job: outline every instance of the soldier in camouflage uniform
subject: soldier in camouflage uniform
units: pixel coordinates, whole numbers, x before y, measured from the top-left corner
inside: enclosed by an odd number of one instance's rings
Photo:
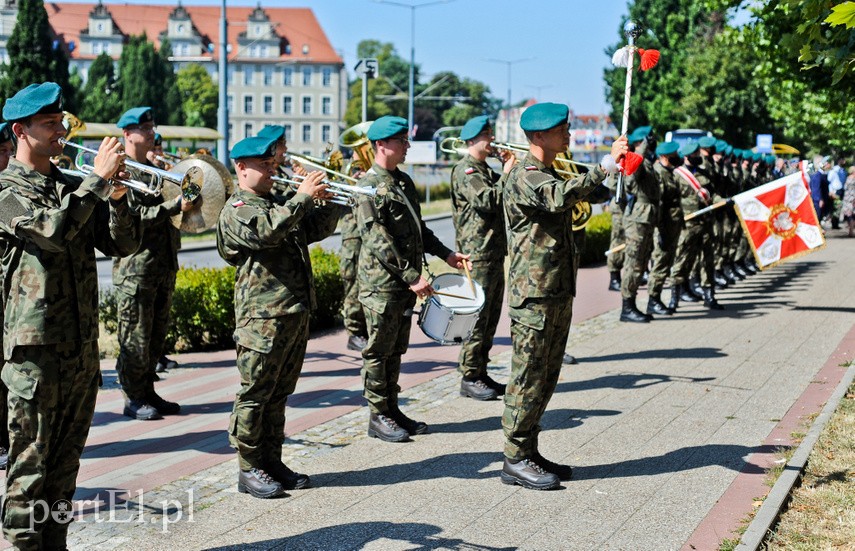
[[[293,472],[281,461],[281,447],[284,440],[285,410],[287,399],[294,391],[304,360],[309,330],[309,311],[316,306],[308,244],[329,236],[335,229],[338,211],[336,205],[316,206],[312,199],[328,197],[322,171],[313,172],[303,180],[298,189],[284,194],[271,193],[278,163],[275,157],[276,141],[260,136],[239,141],[231,151],[238,179],[238,188],[221,211],[217,227],[217,243],[220,256],[236,268],[235,298],[237,366],[241,377],[241,388],[237,392],[228,430],[231,445],[237,450],[239,466],[238,491],[260,498],[280,497],[287,489],[304,488],[310,484],[309,476]]]
[[[8,461],[9,437],[8,432],[6,403],[7,389],[4,383],[0,382],[0,469],[5,469]],[[6,122],[0,124],[0,171],[7,169],[10,158],[14,155],[15,146],[10,125]],[[3,327],[3,300],[5,300],[5,296],[0,295],[0,327]],[[0,234],[0,259],[6,248],[6,242]],[[2,265],[0,265],[0,280],[2,280]]]
[[[602,184],[607,175],[600,166],[571,180],[561,178],[551,166],[557,154],[569,146],[568,121],[569,110],[565,104],[541,103],[528,107],[523,113],[520,124],[530,143],[530,150],[522,162],[513,168],[504,187],[503,199],[508,226],[510,263],[508,292],[513,355],[502,423],[505,437],[504,460],[501,476],[502,482],[537,489],[551,489],[558,486],[560,480],[570,480],[572,468],[549,461],[538,452],[539,423],[556,386],[569,333],[575,290],[575,255],[572,231],[572,207],[576,202],[606,200],[609,191]],[[627,150],[626,138],[621,137],[612,145],[612,155],[619,161]]]
[[[114,259],[112,276],[117,295],[119,353],[116,364],[118,378],[125,396],[124,415],[139,420],[159,419],[163,415],[179,413],[180,405],[161,398],[154,390],[155,369],[163,352],[178,267],[177,254],[180,247],[180,231],[171,224],[171,217],[193,207],[191,202],[185,201],[180,193],[174,200],[165,201],[163,197],[132,192],[129,198],[130,207],[140,216],[143,226],[143,239],[140,248],[130,256]],[[125,151],[130,160],[151,166],[146,157],[153,147],[155,120],[151,107],[139,107],[125,111],[116,124],[123,132]],[[130,170],[134,179],[144,180],[150,177],[138,170]]]
[[[452,168],[451,181],[452,216],[456,233],[457,249],[469,251],[472,266],[471,275],[482,287],[485,295],[485,303],[472,332],[471,339],[463,344],[460,355],[458,369],[462,375],[460,394],[478,400],[492,400],[504,394],[505,386],[493,380],[487,373],[489,354],[500,317],[505,286],[504,261],[507,251],[507,244],[501,195],[506,176],[516,161],[510,150],[502,150],[503,174],[495,173],[486,162],[486,158],[496,151],[489,145],[494,139],[489,117],[479,116],[466,122],[459,137],[467,143],[468,153]]]
[[[647,309],[648,314],[672,315],[678,306],[679,290],[672,286],[670,302],[667,308],[661,300],[661,294],[675,257],[683,222],[683,215],[680,198],[680,186],[674,174],[674,168],[682,164],[678,144],[674,142],[665,142],[656,148],[658,160],[653,167],[660,186],[660,214],[654,237],[654,250],[652,255],[648,289],[649,299]]]
[[[360,301],[364,308],[369,334],[368,343],[362,352],[364,393],[370,411],[368,435],[390,442],[406,442],[411,435],[427,433],[427,425],[409,418],[401,412],[398,403],[401,356],[407,351],[413,308],[417,298],[428,299],[433,290],[421,273],[425,251],[445,259],[449,267],[460,268],[468,256],[447,249],[422,221],[418,199],[413,180],[397,167],[404,161],[409,144],[406,118],[385,116],[376,120],[366,133],[375,151],[375,163],[361,181],[362,185],[376,188],[376,197],[360,195],[356,209],[357,223],[363,238],[359,259],[358,280]]]
[[[611,250],[625,244],[625,240],[623,222],[623,209],[616,196],[614,196],[609,200],[608,209],[611,216],[611,228],[609,248]],[[624,262],[624,249],[611,253],[607,257],[607,266],[610,276],[608,289],[612,291],[621,291],[621,273]],[[614,195],[614,186],[617,182],[616,178],[608,178],[607,185]]]
[[[358,259],[362,241],[358,228],[355,214],[351,208],[343,208],[340,217],[341,248],[340,253],[340,273],[344,286],[344,298],[342,306],[342,314],[344,323],[348,336],[347,348],[356,351],[362,351],[367,344],[368,331],[365,315],[359,299],[359,290],[357,279]]]
[[[109,181],[122,167],[121,143],[114,138],[104,138],[94,161],[92,174],[81,181],[68,179],[50,161],[50,157],[62,154],[64,148],[56,141],[64,135],[61,88],[53,82],[25,87],[5,103],[2,116],[9,121],[18,142],[17,154],[0,177],[0,234],[6,245],[3,258],[5,308],[3,381],[8,388],[10,448],[2,522],[4,535],[18,550],[65,549],[68,525],[50,519],[41,523],[42,508],[58,510],[74,496],[81,455],[93,417],[100,378],[98,347],[98,297],[95,247],[107,255],[130,254],[139,246],[141,226],[128,207],[124,186],[111,187]]]
[[[641,126],[628,136],[628,143],[631,150],[644,157],[644,161],[632,175],[627,176],[626,181],[627,205],[624,212],[623,220],[625,241],[626,245],[621,283],[622,306],[620,321],[647,323],[652,320],[652,316],[639,311],[636,304],[637,293],[644,273],[647,269],[653,245],[653,234],[658,218],[658,209],[660,197],[659,183],[655,175],[652,159],[655,141],[651,134],[652,128],[648,126]]]

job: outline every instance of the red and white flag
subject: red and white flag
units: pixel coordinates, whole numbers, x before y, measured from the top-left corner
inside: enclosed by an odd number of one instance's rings
[[[733,197],[735,209],[754,253],[759,269],[765,269],[787,260],[818,250],[825,246],[825,240],[811,199],[807,166],[803,160],[797,172],[737,195]]]

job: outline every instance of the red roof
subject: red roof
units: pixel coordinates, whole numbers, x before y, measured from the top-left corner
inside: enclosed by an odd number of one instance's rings
[[[344,63],[333,48],[310,8],[280,8],[264,7],[264,11],[269,18],[276,34],[287,39],[291,46],[291,54],[281,54],[276,61],[289,60],[303,60],[315,63]],[[176,9],[176,5],[137,5],[104,3],[118,29],[125,35],[139,35],[145,32],[149,40],[159,47],[159,35],[167,30],[168,17]],[[89,15],[97,4],[45,2],[45,6],[53,31],[67,44],[73,40],[79,47],[81,31],[88,30]],[[220,6],[183,6],[202,37],[215,44],[214,52],[204,54],[214,60],[218,59]],[[256,7],[227,7],[228,39],[233,55],[241,50],[238,46],[238,35],[246,31],[246,22]],[[81,55],[80,48],[76,46],[70,55],[76,59],[92,57],[87,55]],[[309,54],[302,54],[304,44],[309,46]],[[252,58],[252,62],[263,62],[263,60]]]

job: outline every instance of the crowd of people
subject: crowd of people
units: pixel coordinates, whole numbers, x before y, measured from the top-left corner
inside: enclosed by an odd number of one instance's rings
[[[360,187],[352,209],[339,206],[324,172],[292,167],[298,183],[282,185],[287,149],[284,127],[272,126],[235,144],[231,151],[238,186],[220,213],[216,228],[218,254],[236,268],[234,335],[240,381],[227,431],[238,458],[237,490],[262,499],[311,486],[310,476],[292,471],[282,460],[286,405],[300,375],[309,337],[309,314],[316,302],[308,245],[329,236],[342,218],[348,347],[361,352],[363,389],[368,407],[367,435],[386,442],[401,443],[429,432],[429,426],[400,410],[401,359],[408,347],[414,306],[437,291],[423,274],[426,252],[439,257],[452,268],[469,270],[488,298],[468,341],[462,345],[459,360],[460,396],[480,401],[504,397],[502,482],[532,489],[552,489],[572,477],[572,468],[546,459],[539,451],[540,422],[558,382],[570,328],[584,228],[574,227],[574,208],[581,202],[611,202],[614,234],[610,288],[622,292],[621,320],[647,323],[653,315],[672,315],[680,300],[702,300],[708,308],[720,308],[713,291],[755,270],[747,244],[726,200],[733,194],[781,175],[788,165],[708,137],[682,146],[669,142],[658,144],[649,126],[617,139],[602,162],[573,177],[558,172],[553,163],[569,146],[568,106],[541,102],[525,109],[520,121],[529,149],[522,159],[495,147],[492,122],[484,115],[469,120],[460,133],[467,152],[452,170],[452,204],[457,252],[442,243],[423,222],[414,182],[400,167],[410,146],[407,120],[386,115],[373,122],[367,132],[371,161],[357,167]],[[154,111],[144,105],[125,112],[117,122],[124,139],[104,138],[90,169],[83,178],[60,171],[50,160],[63,153],[62,91],[55,83],[33,84],[6,100],[0,134],[0,251],[3,261],[4,364],[2,373],[7,431],[0,431],[0,445],[9,451],[2,518],[4,536],[18,549],[64,549],[68,525],[49,518],[33,524],[30,503],[71,501],[101,379],[98,358],[98,301],[95,248],[114,258],[113,280],[119,295],[119,379],[125,399],[124,415],[142,422],[180,413],[180,405],[163,399],[153,390],[158,368],[168,365],[163,349],[181,239],[170,219],[194,208],[194,198],[181,194],[172,200],[130,192],[122,182],[145,178],[145,165],[154,166],[159,145]],[[513,349],[509,381],[504,385],[488,376],[487,366],[506,291]],[[815,185],[838,198],[852,234],[855,169],[834,175],[824,166]],[[645,314],[636,307],[636,295],[646,276],[650,300]],[[644,162],[617,187],[630,154],[640,155]],[[486,163],[490,155],[500,156],[501,174]],[[834,212],[827,197],[817,205],[819,211]],[[660,297],[665,286],[672,290],[667,307]],[[697,217],[694,212],[715,205],[723,207]]]

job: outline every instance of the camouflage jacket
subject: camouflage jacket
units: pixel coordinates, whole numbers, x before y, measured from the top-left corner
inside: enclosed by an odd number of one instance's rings
[[[563,180],[552,168],[545,165],[529,153],[524,160],[513,168],[504,187],[504,206],[508,223],[510,264],[509,277],[509,306],[517,308],[528,298],[541,298],[558,299],[575,296],[574,247],[572,232],[572,206],[579,201],[588,200],[592,195],[609,192],[601,184],[607,177],[599,166],[590,171],[571,180]]]
[[[472,260],[502,259],[507,253],[507,244],[502,203],[502,187],[507,177],[494,172],[485,161],[479,161],[468,154],[452,168],[451,181],[451,196],[453,221],[456,232],[457,250],[470,255]]]
[[[217,243],[220,256],[228,263],[236,267],[234,302],[237,326],[241,328],[250,318],[271,318],[313,309],[316,303],[308,244],[322,239],[332,234],[336,226],[338,211],[335,205],[316,207],[311,196],[293,191],[263,196],[238,188],[227,202],[219,216],[217,228]]]
[[[162,196],[153,196],[137,193],[131,190],[128,195],[130,208],[138,214],[142,222],[143,231],[142,242],[136,253],[127,257],[114,259],[112,276],[114,285],[120,285],[128,278],[132,278],[143,285],[154,276],[178,271],[177,253],[180,248],[180,231],[171,224],[171,217],[180,213],[181,203],[180,196],[165,202]],[[132,177],[141,178],[137,171],[132,171]]]
[[[357,223],[362,235],[362,246],[359,257],[358,276],[361,297],[370,295],[373,291],[411,293],[408,286],[422,274],[424,251],[445,259],[452,253],[423,222],[416,190],[413,182],[407,174],[397,169],[389,171],[375,164],[361,181],[362,185],[376,188],[377,193],[374,198],[360,194],[356,210]],[[417,218],[415,219],[403,197],[407,198]]]
[[[660,222],[671,221],[676,222],[678,226],[682,226],[683,215],[681,205],[681,196],[680,183],[676,180],[680,177],[675,175],[672,167],[666,167],[657,161],[654,166],[654,170],[660,186]]]
[[[654,224],[658,221],[660,197],[660,184],[654,172],[654,164],[646,158],[634,173],[626,178],[626,189],[628,200],[631,195],[624,213],[624,219],[638,223]]]
[[[339,226],[341,238],[341,245],[340,256],[353,261],[357,261],[361,243],[361,235],[358,228],[355,214],[353,209],[342,207],[339,222]]]
[[[94,175],[82,180],[68,178],[54,167],[50,176],[42,175],[12,158],[7,169],[0,176],[0,234],[7,243],[3,258],[5,309],[4,332],[4,353],[8,359],[16,346],[53,344],[76,341],[87,342],[97,340],[99,303],[95,248],[110,256],[128,255],[139,247],[141,231],[139,218],[133,216],[125,199],[117,201],[107,200],[111,192],[110,183]]]

